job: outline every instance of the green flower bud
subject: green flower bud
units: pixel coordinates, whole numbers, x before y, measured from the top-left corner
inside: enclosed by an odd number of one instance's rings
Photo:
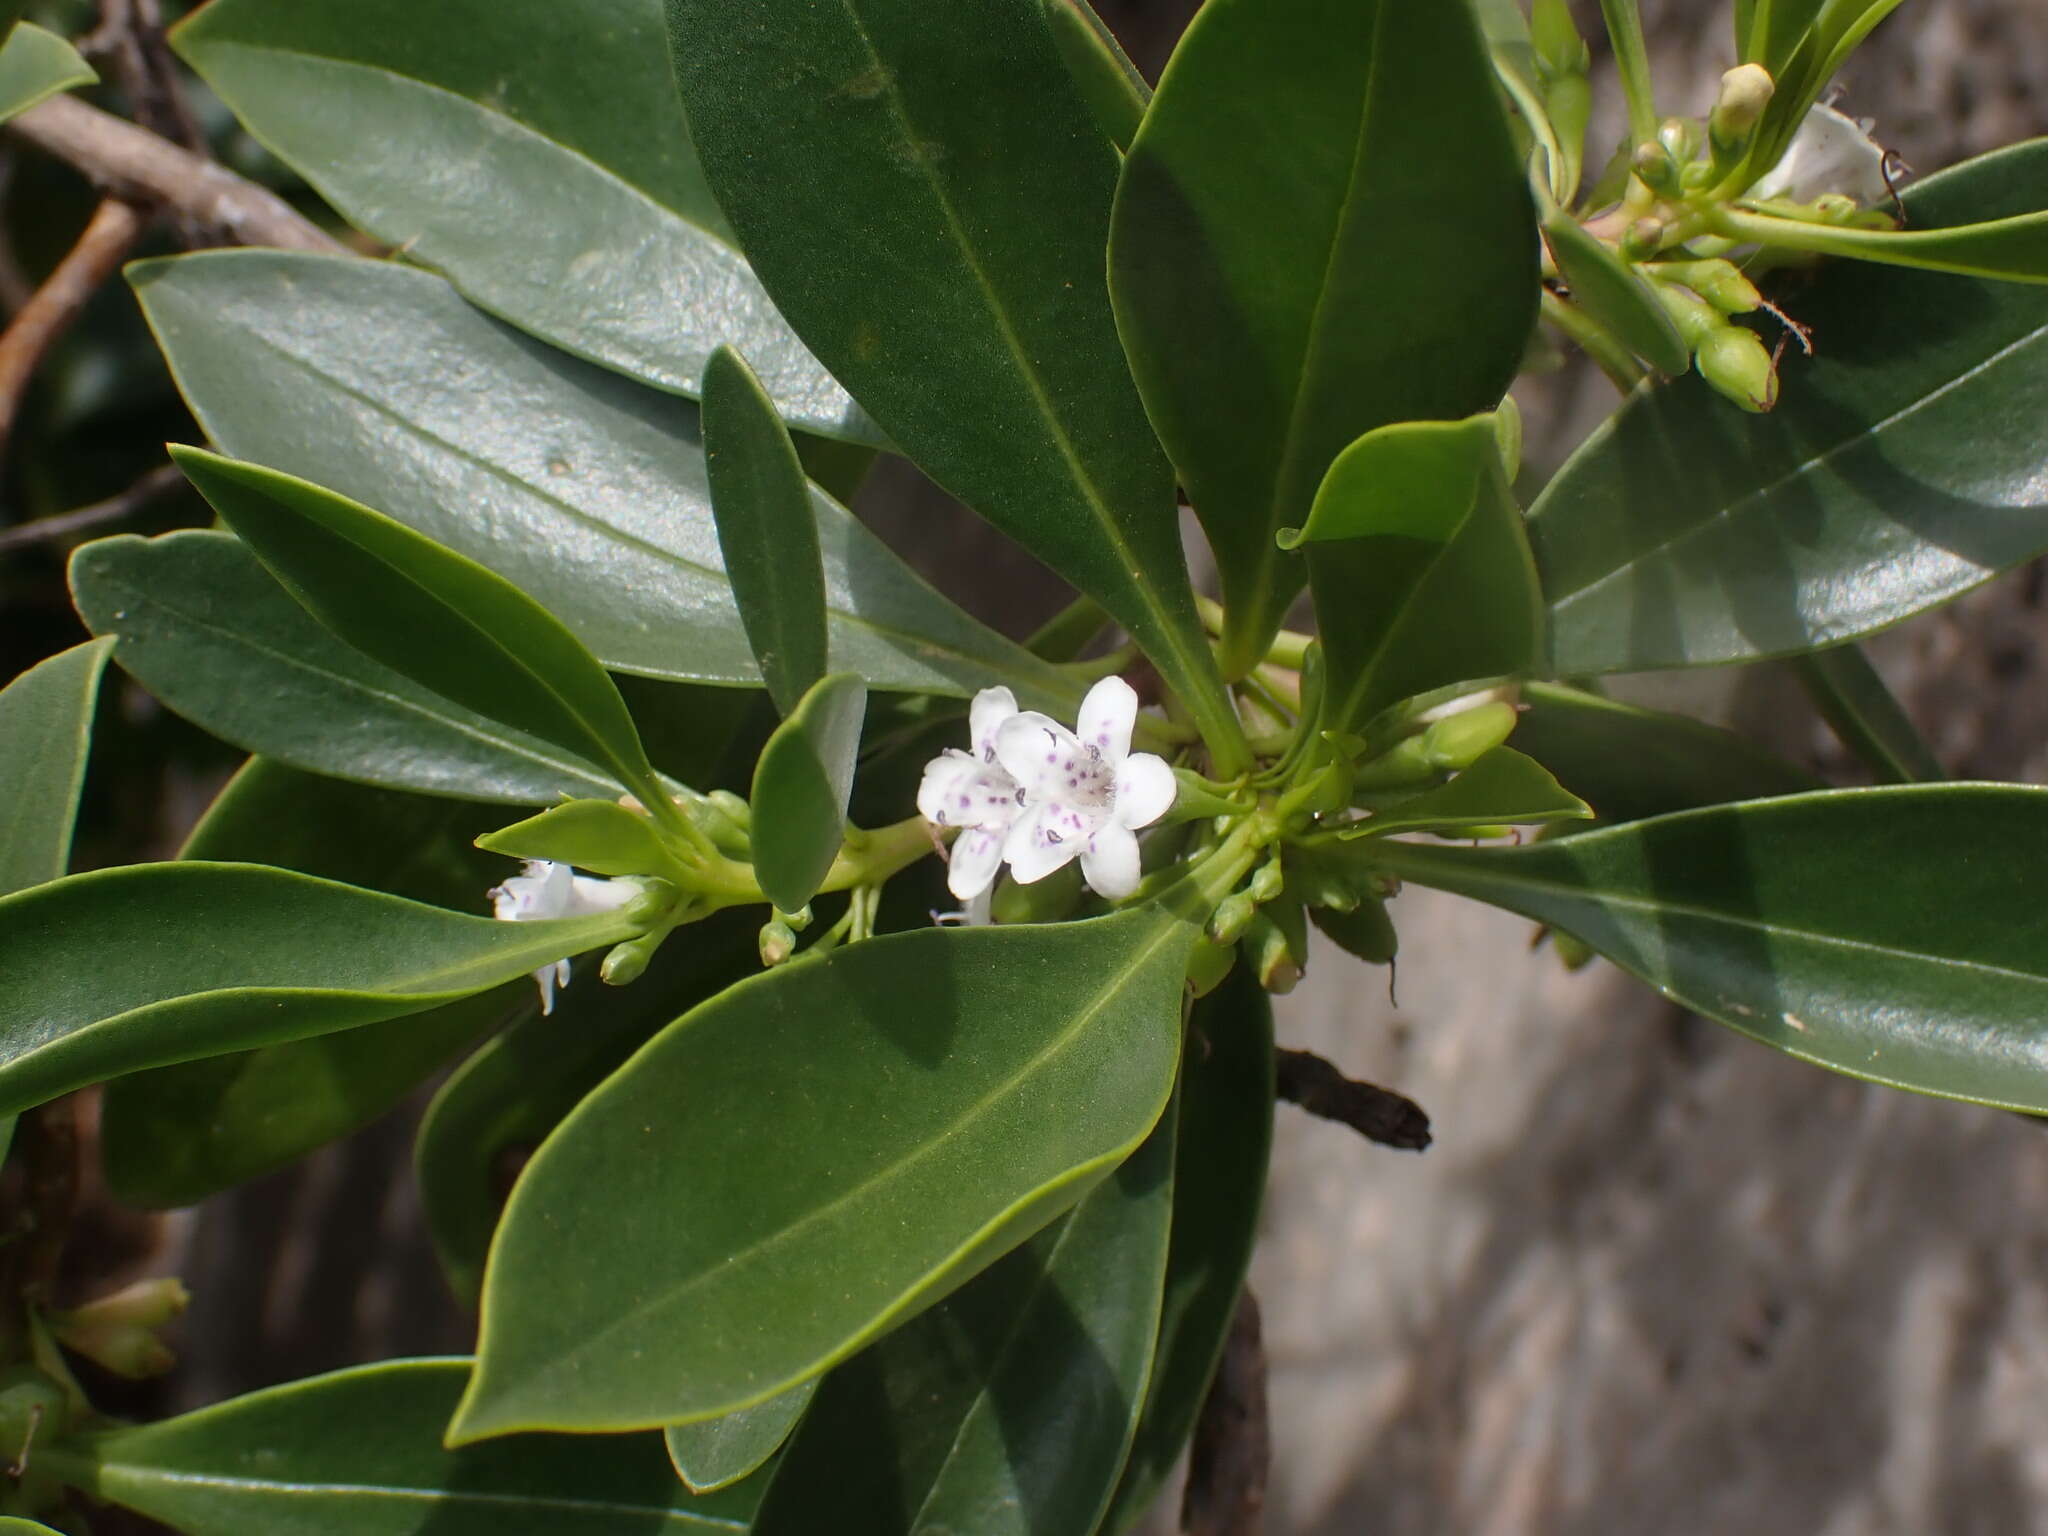
[[[1425,748],[1425,735],[1417,734],[1404,739],[1379,757],[1359,766],[1353,773],[1353,793],[1410,788],[1436,782],[1439,768]]]
[[[1357,906],[1362,896],[1343,860],[1295,845],[1287,848],[1284,855],[1285,886],[1288,893],[1310,906],[1349,911]]]
[[[794,952],[796,940],[795,935],[788,925],[779,918],[773,918],[761,928],[759,936],[759,953],[762,966],[772,968],[786,962]]]
[[[1596,958],[1595,951],[1574,936],[1561,930],[1551,929],[1547,932],[1553,949],[1560,961],[1568,971],[1576,972]]]
[[[137,1281],[115,1292],[70,1311],[50,1314],[47,1320],[61,1341],[68,1327],[136,1326],[154,1328],[163,1326],[187,1310],[191,1297],[181,1278],[159,1277]]]
[[[1659,302],[1673,322],[1684,342],[1689,353],[1696,350],[1711,332],[1725,324],[1725,320],[1719,311],[1689,287],[1666,281],[1654,281],[1651,286]]]
[[[1233,944],[1242,936],[1257,911],[1256,904],[1248,892],[1240,891],[1229,896],[1218,906],[1209,923],[1209,935],[1218,944]]]
[[[1775,92],[1775,83],[1767,70],[1759,64],[1749,62],[1728,71],[1722,76],[1720,91],[1709,118],[1708,134],[1717,159],[1733,160],[1747,148],[1751,136]]]
[[[1461,710],[1433,721],[1422,738],[1424,752],[1432,766],[1445,769],[1462,769],[1506,741],[1514,729],[1518,719],[1518,712],[1512,704],[1496,699],[1480,705]]]
[[[1762,297],[1754,285],[1733,263],[1720,258],[1659,263],[1653,275],[1688,287],[1723,315],[1749,313],[1761,307]]]
[[[1715,389],[1745,409],[1757,413],[1768,412],[1777,399],[1778,381],[1770,354],[1756,334],[1746,328],[1729,325],[1712,332],[1697,348],[1696,363],[1699,372]]]
[[[1302,977],[1302,963],[1281,925],[1265,912],[1255,913],[1243,936],[1242,947],[1263,989],[1281,996],[1292,991]]]
[[[1321,908],[1311,911],[1310,917],[1320,931],[1348,953],[1371,964],[1388,964],[1395,958],[1398,947],[1397,935],[1383,901],[1374,898],[1362,902],[1350,913]]]
[[[600,966],[600,979],[605,985],[618,986],[629,985],[640,978],[654,954],[670,930],[662,928],[616,944],[606,955]]]
[[[1670,227],[1663,221],[1649,216],[1634,221],[1623,234],[1619,247],[1621,255],[1632,262],[1653,258],[1662,248]]]
[[[1275,900],[1283,893],[1284,887],[1283,865],[1279,859],[1273,859],[1259,867],[1254,873],[1247,888],[1253,900],[1261,905]]]
[[[1635,175],[1654,192],[1663,197],[1676,197],[1682,194],[1681,166],[1661,142],[1649,141],[1638,145],[1632,157],[1632,167]]]
[[[1238,952],[1235,944],[1221,944],[1205,938],[1197,941],[1190,958],[1187,975],[1188,983],[1193,995],[1199,998],[1211,991],[1225,979],[1234,966]]]
[[[1659,129],[1658,140],[1675,161],[1683,167],[1698,158],[1705,144],[1705,134],[1700,124],[1693,120],[1676,117],[1664,119]]]

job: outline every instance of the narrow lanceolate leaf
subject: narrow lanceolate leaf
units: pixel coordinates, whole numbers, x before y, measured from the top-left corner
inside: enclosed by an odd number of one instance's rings
[[[781,911],[797,913],[819,889],[841,848],[867,700],[867,687],[857,675],[838,673],[819,681],[773,734],[761,753],[752,784],[752,850],[756,876],[763,890]]]
[[[1531,825],[1593,817],[1593,809],[1562,786],[1540,763],[1511,748],[1499,747],[1485,753],[1446,784],[1417,795],[1371,817],[1350,836],[1375,837],[1422,830],[1452,834],[1466,828],[1500,825]]]
[[[1808,695],[1836,735],[1880,783],[1938,782],[1948,774],[1860,647],[1851,644],[1796,658],[1792,667]]]
[[[1056,45],[1101,131],[1119,150],[1128,149],[1153,93],[1111,32],[1087,0],[1043,0]]]
[[[44,1536],[62,1536],[55,1529],[36,1521],[16,1517],[6,1516],[0,1518],[0,1536]]]
[[[1271,1003],[1248,966],[1242,966],[1195,1006],[1179,1090],[1179,1133],[1174,1168],[1171,1236],[1156,1349],[1142,1414],[1124,1471],[1099,1529],[1106,1536],[1117,1536],[1143,1517],[1180,1458],[1216,1369],[1249,1263],[1265,1186],[1274,1105]]]
[[[476,847],[522,860],[545,860],[570,864],[594,874],[607,876],[650,875],[688,883],[678,860],[645,813],[629,809],[615,800],[583,800],[570,801],[511,826],[494,829],[476,838]]]
[[[354,223],[446,275],[475,303],[549,342],[659,387],[695,395],[712,349],[729,341],[754,361],[783,415],[807,430],[880,444],[876,431],[782,321],[739,253],[702,179],[665,60],[660,0],[609,0],[599,23],[573,7],[452,0],[423,13],[397,0],[232,0],[209,6],[174,33],[175,46],[265,145],[299,172]]]
[[[579,982],[558,996],[553,1014],[543,1016],[534,1005],[460,1066],[439,1089],[422,1120],[414,1151],[415,1170],[430,1237],[454,1295],[474,1307],[481,1291],[486,1253],[505,1198],[505,1170],[523,1164],[566,1114],[637,1048],[682,1013],[758,969],[758,908],[732,910],[680,930],[661,947],[639,980],[623,990]]]
[[[97,639],[44,660],[0,689],[0,795],[9,809],[0,822],[0,896],[61,877],[66,871],[78,799],[82,785],[94,709],[111,642]]]
[[[1737,735],[1683,716],[1648,710],[1577,689],[1532,682],[1521,689],[1523,709],[1513,737],[1516,748],[1543,764],[1558,780],[1583,797],[1603,823],[1620,823],[1713,804],[1794,794],[1822,787],[1817,777]]]
[[[103,1169],[113,1193],[127,1203],[151,1206],[184,1205],[278,1167],[380,1116],[535,989],[524,978],[422,1014],[118,1077],[106,1088],[100,1120]],[[181,851],[182,858],[267,864],[454,909],[486,910],[485,891],[507,868],[469,843],[502,815],[492,808],[365,788],[255,758],[224,789]]]
[[[165,1421],[88,1436],[42,1452],[64,1482],[183,1530],[218,1536],[565,1536],[744,1536],[760,1490],[743,1486],[705,1499],[688,1494],[670,1471],[656,1437],[525,1438],[451,1452],[440,1447],[440,1430],[469,1376],[469,1360],[400,1360],[346,1370],[261,1391]]]
[[[1324,471],[1355,437],[1399,419],[1462,417],[1495,406],[1515,373],[1537,311],[1536,231],[1524,170],[1502,112],[1489,53],[1467,5],[1388,0],[1210,0],[1181,39],[1126,162],[1117,196],[1110,262],[1118,321],[1147,408],[1217,553],[1230,620],[1227,666],[1240,672],[1256,662],[1306,573],[1273,547],[1278,530],[1302,525]]]
[[[480,1368],[450,1433],[458,1442],[538,1426],[623,1430],[715,1417],[767,1399],[826,1369],[979,1271],[1070,1206],[1144,1139],[1167,1101],[1178,1053],[1181,990],[1195,927],[1153,907],[1090,921],[1006,928],[928,929],[867,941],[745,981],[675,1022],[567,1118],[524,1172],[498,1233],[486,1286]]]
[[[629,712],[610,677],[575,636],[533,599],[491,571],[368,507],[294,477],[191,448],[173,447],[172,458],[299,603],[350,645],[449,699],[606,767],[647,803],[665,803]]]
[[[818,1383],[813,1379],[756,1405],[715,1419],[668,1427],[663,1440],[678,1477],[695,1492],[710,1492],[731,1485],[759,1470],[786,1442],[810,1405]]]
[[[753,684],[759,679],[721,564],[694,410],[539,346],[472,309],[443,280],[400,264],[240,250],[138,265],[130,276],[180,386],[211,440],[226,453],[293,473],[374,507],[495,570],[555,612],[611,669],[675,680]],[[881,688],[965,695],[998,681],[1045,709],[1071,712],[1080,691],[1067,677],[976,622],[932,589],[833,500],[813,497],[824,561],[834,660]]]
[[[1543,649],[1542,603],[1519,512],[1507,487],[1492,415],[1479,415],[1457,423],[1398,426],[1369,435],[1343,452],[1323,483],[1304,529],[1329,680],[1323,716],[1327,728],[1356,731],[1398,701],[1453,684],[1521,673],[1537,666]],[[1397,485],[1412,489],[1413,497],[1387,494]]]
[[[1690,365],[1690,350],[1654,292],[1608,245],[1588,233],[1568,210],[1556,210],[1543,221],[1544,239],[1569,290],[1569,301],[1610,332],[1616,340],[1659,371],[1674,376],[1684,374]]]
[[[345,643],[290,596],[238,538],[220,531],[185,530],[150,539],[127,535],[93,541],[76,551],[69,570],[74,603],[89,629],[116,640],[118,662],[166,706],[224,740],[293,767],[382,786],[481,800],[544,805],[560,796],[617,793],[607,772],[557,746],[446,699]]]
[[[725,569],[764,684],[785,717],[827,670],[828,633],[823,576],[810,488],[793,442],[752,370],[737,352],[721,346],[705,369],[702,420],[709,487]]]
[[[1155,1346],[1169,1237],[1177,1114],[1170,1108],[1143,1147],[1067,1216],[940,1304],[830,1374],[781,1465],[757,1518],[754,1536],[807,1536],[825,1529],[851,1536],[895,1536],[908,1531],[958,1531],[983,1536],[1035,1536],[1042,1532],[1092,1532],[1113,1491],[1140,1408]]]
[[[0,19],[0,121],[13,116],[60,92],[97,82],[98,76],[68,41],[32,23],[16,23],[21,6],[0,6]]]
[[[2048,853],[2048,789],[1965,783],[1830,791],[1686,812],[1512,850],[1475,851],[1389,841],[1373,845],[1373,863],[1400,877],[1488,901],[1571,933],[1672,999],[1794,1055],[1870,1081],[2038,1113],[2048,1110],[2048,953],[2033,872]]]
[[[1814,332],[1815,357],[1786,357],[1778,408],[1757,418],[1716,400],[1701,380],[1681,379],[1632,401],[1575,454],[1532,510],[1529,529],[1552,610],[1553,668],[1565,674],[1711,664],[1793,653],[1857,637],[1924,610],[2048,549],[2048,444],[2034,426],[2048,410],[2048,295],[2033,288],[1837,262],[1777,299]],[[2035,142],[1987,156],[1926,179],[1905,195],[1915,229],[2039,208],[2048,143]]]
[[[195,862],[131,866],[71,877],[0,900],[0,974],[24,980],[0,993],[0,1111],[22,1108],[130,1072],[314,1035],[420,1012],[490,989],[557,959],[630,936],[636,926],[619,912],[545,922],[500,923],[262,866]]]
[[[1889,231],[1838,228],[1731,209],[1720,221],[1733,238],[1834,257],[2005,281],[2048,283],[2048,210],[1948,228]]]
[[[1101,264],[1118,161],[1065,68],[1040,0],[997,0],[938,8],[913,0],[668,0],[677,77],[709,181],[782,313],[897,444],[937,480],[1106,607],[1138,638],[1223,752],[1240,740],[1198,625],[1179,544],[1171,472],[1151,433],[1118,344]]]

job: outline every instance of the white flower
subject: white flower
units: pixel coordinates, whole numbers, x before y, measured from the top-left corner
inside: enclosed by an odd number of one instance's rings
[[[565,862],[526,861],[522,874],[510,878],[489,892],[496,919],[510,921],[543,920],[619,910],[641,893],[638,882],[609,880],[575,874]],[[571,969],[568,957],[540,968],[533,974],[541,992],[543,1014],[552,1012],[555,986],[569,984]]]
[[[1780,161],[1751,187],[1748,196],[1755,199],[1781,198],[1797,203],[1809,203],[1829,192],[1847,194],[1863,207],[1875,206],[1890,194],[1885,172],[1885,150],[1869,136],[1870,120],[1859,122],[1824,104],[1812,106]]]
[[[988,894],[999,872],[1005,840],[1022,807],[1018,785],[996,760],[995,740],[1000,727],[1018,713],[1015,697],[1006,686],[979,691],[970,705],[971,752],[951,748],[927,764],[917,797],[918,809],[933,826],[960,828],[950,853],[948,888],[973,911],[975,900]]]
[[[1136,692],[1118,677],[1106,677],[1094,685],[1083,701],[1075,734],[1043,714],[1023,711],[1003,720],[994,735],[995,758],[1021,791],[1024,812],[1012,822],[1002,852],[1017,882],[1028,884],[1045,878],[1079,855],[1085,880],[1098,894],[1114,899],[1129,895],[1140,881],[1140,859],[1135,830],[1151,824],[1170,810],[1178,791],[1171,767],[1159,756],[1129,751],[1138,703]]]

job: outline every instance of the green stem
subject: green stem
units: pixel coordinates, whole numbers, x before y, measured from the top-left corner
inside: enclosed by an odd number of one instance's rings
[[[1631,393],[1648,375],[1636,358],[1590,316],[1546,290],[1541,301],[1543,318],[1555,326],[1584,351],[1624,395]]]
[[[1636,145],[1656,140],[1659,123],[1654,103],[1649,62],[1637,0],[1601,0],[1601,7],[1626,101],[1632,142]]]
[[[922,816],[913,816],[897,823],[860,833],[857,849],[851,837],[834,862],[820,888],[821,893],[880,885],[933,850],[930,832]]]

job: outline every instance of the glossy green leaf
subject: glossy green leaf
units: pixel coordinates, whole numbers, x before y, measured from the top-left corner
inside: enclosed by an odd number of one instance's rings
[[[1043,0],[1055,42],[1075,82],[1103,134],[1121,150],[1129,148],[1153,92],[1087,0]]]
[[[2048,283],[2048,210],[1946,228],[1885,231],[1834,227],[1731,209],[1718,221],[1732,238],[1854,260],[2006,281]]]
[[[1852,644],[1816,652],[1795,659],[1792,664],[1803,687],[1836,735],[1872,773],[1879,783],[1939,782],[1947,777],[1945,770],[1860,648]]]
[[[62,91],[98,82],[98,75],[66,40],[32,23],[16,23],[21,7],[15,4],[8,15],[0,16],[0,121],[13,116]]]
[[[493,1247],[485,1297],[480,1370],[450,1433],[460,1441],[540,1425],[610,1430],[711,1418],[764,1400],[826,1369],[968,1278],[1069,1206],[1145,1137],[1167,1100],[1178,1053],[1182,982],[1196,927],[1149,906],[1081,923],[916,931],[861,942],[742,983],[676,1021],[564,1121],[520,1179]]]
[[[389,1109],[533,990],[524,977],[496,989],[419,1014],[254,1050],[217,1055],[117,1078],[107,1086],[101,1113],[102,1162],[111,1191],[127,1204],[181,1206],[278,1167],[323,1144],[354,1131]],[[355,786],[256,758],[224,790],[181,851],[186,859],[262,863],[445,907],[486,910],[486,890],[507,868],[469,846],[473,836],[499,818],[494,809]]]
[[[1561,675],[1709,664],[1793,653],[1848,640],[1921,612],[2048,548],[2048,442],[2036,428],[2048,411],[2048,295],[2029,288],[1842,262],[1780,299],[1815,333],[1816,357],[1786,357],[1779,405],[1767,416],[1752,416],[1716,399],[1701,380],[1681,379],[1633,400],[1579,449],[1532,509],[1529,530],[1552,609],[1553,667]],[[1916,229],[2039,206],[2048,140],[1988,155],[1927,179],[1905,195]]]
[[[1543,235],[1569,291],[1569,300],[1629,350],[1661,372],[1675,376],[1686,373],[1691,364],[1691,352],[1666,310],[1646,281],[1623,262],[1613,249],[1587,232],[1569,211],[1557,210],[1543,220]]]
[[[1138,639],[1223,753],[1242,741],[1196,617],[1179,541],[1172,473],[1149,428],[1118,343],[1101,264],[1118,156],[1098,132],[1054,42],[1041,0],[983,0],[972,6],[933,6],[917,0],[668,0],[677,77],[708,178],[770,293],[802,337],[890,435],[932,477],[1106,607]]]
[[[1445,784],[1417,795],[1371,817],[1348,836],[1377,837],[1415,831],[1455,832],[1468,827],[1541,824],[1562,820],[1589,819],[1595,814],[1585,802],[1562,786],[1544,766],[1512,748],[1498,747],[1484,754]]]
[[[561,348],[665,389],[696,395],[709,354],[722,342],[738,346],[760,370],[781,412],[806,430],[882,444],[872,425],[784,324],[739,253],[702,180],[665,60],[660,0],[606,0],[601,19],[575,7],[441,0],[425,12],[398,0],[216,0],[173,34],[177,48],[259,139],[357,225],[449,277],[473,302]]]
[[[672,1464],[685,1485],[697,1492],[709,1492],[729,1486],[758,1470],[785,1444],[808,1408],[818,1384],[815,1378],[746,1409],[714,1419],[666,1428],[663,1438]]]
[[[746,1532],[760,1490],[749,1485],[707,1498],[693,1497],[676,1481],[654,1436],[591,1438],[529,1437],[450,1452],[442,1449],[439,1432],[470,1374],[467,1359],[394,1361],[346,1370],[260,1391],[158,1423],[104,1432],[40,1452],[68,1483],[186,1531],[214,1536],[561,1536],[672,1536]]]
[[[1067,1216],[929,1311],[832,1373],[786,1455],[757,1518],[754,1536],[806,1536],[826,1529],[847,1536],[893,1536],[912,1531],[955,1531],[987,1536],[1093,1531],[1114,1489],[1137,1419],[1155,1346],[1169,1238],[1177,1115],[1171,1107],[1144,1145]]]
[[[758,678],[719,555],[694,410],[519,337],[468,306],[443,280],[398,264],[241,250],[139,264],[129,274],[181,388],[215,446],[237,457],[274,466],[378,508],[495,570],[554,611],[611,669],[677,680],[753,684]],[[1066,676],[979,624],[938,594],[834,501],[813,498],[825,566],[834,660],[883,688],[965,694],[1001,681],[1038,707],[1071,713],[1081,689]]]
[[[545,860],[566,863],[601,876],[652,875],[688,884],[675,856],[646,815],[628,809],[617,801],[584,799],[568,802],[508,827],[498,828],[476,838],[478,848],[524,860]]]
[[[1241,671],[1257,660],[1306,573],[1274,549],[1277,530],[1301,524],[1329,464],[1359,435],[1398,420],[1462,417],[1495,406],[1515,373],[1536,316],[1537,240],[1525,173],[1500,106],[1493,67],[1468,5],[1388,0],[1209,0],[1181,39],[1127,159],[1117,197],[1109,263],[1118,321],[1146,405],[1216,552],[1230,622],[1229,667]]]
[[[78,799],[81,790],[95,705],[111,642],[98,639],[45,659],[0,689],[0,793],[9,809],[0,822],[0,897],[62,876],[66,872]]]
[[[374,510],[296,477],[195,449],[173,446],[173,459],[229,525],[308,611],[352,646],[449,699],[608,768],[646,803],[666,804],[624,700],[595,657],[540,604],[495,573]]]
[[[37,1536],[37,1532],[44,1536],[62,1536],[52,1528],[35,1521],[21,1518],[0,1516],[0,1536]]]
[[[1156,1350],[1143,1411],[1117,1491],[1099,1529],[1106,1536],[1125,1531],[1143,1515],[1170,1475],[1187,1441],[1220,1358],[1252,1251],[1266,1179],[1274,1107],[1272,1008],[1249,966],[1242,966],[1196,1005],[1181,1068],[1179,1136],[1173,1175],[1172,1227]]]
[[[337,637],[290,596],[239,539],[225,532],[186,530],[148,539],[127,535],[93,541],[73,555],[70,577],[74,600],[89,629],[115,639],[119,663],[170,709],[228,741],[295,767],[397,789],[513,803],[547,803],[562,795],[617,793],[611,775],[549,743],[467,709],[380,664]]]
[[[1626,822],[1702,806],[1793,794],[1822,787],[1814,775],[1729,731],[1682,716],[1644,709],[1577,689],[1532,682],[1522,687],[1523,710],[1513,738],[1516,748],[1534,758],[1585,799],[1603,823]]]
[[[0,996],[0,1111],[22,1108],[121,1074],[415,1014],[493,988],[553,960],[625,938],[636,926],[620,912],[542,922],[498,923],[263,866],[193,862],[137,865],[75,876],[0,899],[0,974],[37,978]]]
[[[555,1011],[545,1017],[533,1006],[461,1065],[435,1095],[421,1122],[413,1156],[421,1203],[435,1251],[455,1295],[473,1307],[481,1293],[486,1254],[514,1173],[570,1110],[638,1047],[682,1013],[758,968],[759,909],[734,909],[680,929],[660,948],[639,980],[622,990],[588,983],[584,976],[558,996]]]
[[[754,373],[736,351],[721,346],[705,368],[702,423],[709,487],[724,566],[764,684],[785,717],[827,670],[828,635],[823,574],[809,484],[793,443]]]
[[[1676,1001],[1797,1056],[1870,1081],[2039,1113],[2048,1109],[2048,956],[2033,873],[2048,852],[2048,790],[2008,785],[1942,785],[1828,791],[1686,812],[1510,850],[1467,850],[1389,840],[1371,845],[1374,864],[1404,879],[1475,897],[1569,932]]]
[[[1307,543],[1390,535],[1441,541],[1444,529],[1457,527],[1469,513],[1482,478],[1499,455],[1500,417],[1484,412],[1458,421],[1408,421],[1376,428],[1345,448],[1319,488],[1303,527],[1280,529],[1277,543],[1290,551]]]
[[[1327,728],[1355,731],[1403,699],[1453,684],[1532,671],[1543,654],[1543,606],[1519,511],[1507,487],[1491,416],[1477,416],[1427,432],[1368,436],[1341,454],[1318,493],[1309,527],[1345,535],[1310,544],[1308,553],[1329,680],[1323,716]],[[1456,496],[1435,489],[1415,502],[1384,497],[1378,476],[1388,447],[1449,450],[1461,473],[1442,472]]]
[[[751,795],[753,860],[759,885],[780,910],[793,913],[805,906],[822,884],[841,848],[867,701],[867,687],[858,676],[839,672],[819,681],[769,739],[756,767]]]

